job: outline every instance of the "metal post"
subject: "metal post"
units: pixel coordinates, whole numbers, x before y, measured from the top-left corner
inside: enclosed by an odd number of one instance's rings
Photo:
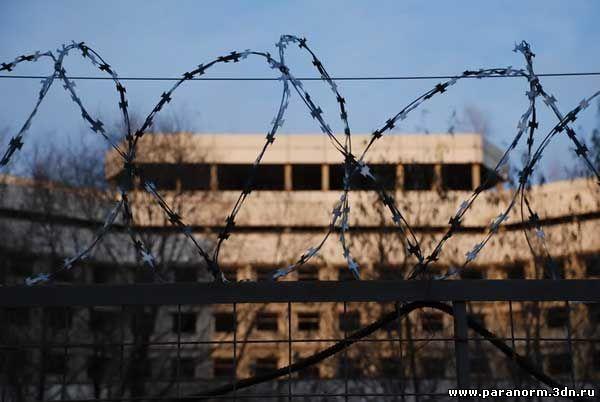
[[[462,389],[468,389],[470,384],[469,376],[468,335],[468,331],[466,307],[466,303],[463,301],[453,301],[454,325],[455,353],[457,384],[457,388]],[[467,398],[458,398],[458,400],[463,401],[470,400]]]

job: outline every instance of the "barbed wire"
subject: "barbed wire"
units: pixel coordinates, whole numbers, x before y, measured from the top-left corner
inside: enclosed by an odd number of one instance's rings
[[[54,73],[44,79],[34,107],[18,133],[12,138],[0,162],[0,166],[6,166],[14,154],[22,148],[24,139],[39,108],[55,79],[60,80],[92,131],[102,136],[122,159],[124,173],[119,184],[120,199],[90,243],[73,257],[66,259],[60,269],[51,273],[42,273],[27,279],[26,283],[30,285],[50,280],[58,272],[71,269],[74,263],[85,258],[111,227],[121,212],[131,240],[143,262],[156,273],[156,261],[151,251],[133,229],[132,207],[127,195],[133,188],[133,180],[139,180],[144,191],[148,193],[162,210],[171,224],[175,225],[189,239],[215,279],[226,282],[218,264],[221,247],[234,231],[236,219],[247,198],[254,189],[259,166],[270,145],[275,141],[278,129],[282,126],[293,88],[332,145],[343,157],[344,175],[341,196],[332,209],[329,227],[322,239],[306,251],[292,264],[274,271],[272,279],[283,277],[309,261],[317,254],[334,231],[339,231],[339,240],[348,268],[356,278],[360,277],[359,265],[352,255],[346,233],[350,228],[349,219],[350,209],[349,198],[352,179],[358,175],[372,183],[380,200],[389,212],[408,254],[418,260],[407,279],[411,279],[422,275],[431,263],[437,261],[445,243],[459,230],[462,219],[489,182],[490,176],[474,190],[469,198],[461,203],[457,211],[449,220],[449,228],[430,253],[426,256],[409,222],[381,181],[364,160],[373,144],[420,106],[434,97],[445,93],[460,80],[502,77],[526,78],[529,84],[529,106],[519,120],[515,137],[494,168],[494,173],[499,173],[527,130],[527,161],[519,174],[519,185],[506,209],[493,220],[484,239],[465,254],[465,260],[461,266],[452,268],[445,274],[436,278],[443,279],[458,273],[474,260],[506,220],[520,197],[522,220],[524,205],[529,212],[528,227],[534,229],[548,256],[544,232],[525,192],[533,171],[551,140],[563,130],[575,147],[576,154],[600,182],[600,174],[588,157],[588,150],[571,125],[599,94],[600,90],[583,100],[564,116],[558,108],[556,98],[545,91],[533,69],[533,54],[525,41],[515,46],[514,51],[522,54],[526,62],[525,69],[501,68],[467,70],[436,85],[416,98],[373,132],[367,145],[359,156],[352,153],[352,139],[345,98],[340,94],[337,84],[308,45],[306,39],[284,34],[277,44],[279,61],[272,57],[270,53],[247,50],[230,52],[183,74],[170,89],[162,93],[159,100],[139,128],[132,130],[128,109],[126,90],[116,72],[98,53],[83,42],[73,42],[57,50],[20,56],[11,62],[0,64],[0,71],[10,72],[22,62],[36,62],[43,58],[50,58],[54,63]],[[202,247],[178,213],[172,209],[153,183],[145,178],[135,162],[138,142],[152,125],[157,114],[170,102],[175,91],[185,82],[198,78],[215,65],[246,60],[249,56],[263,58],[270,68],[281,73],[282,93],[279,106],[265,140],[251,168],[243,189],[220,231],[212,256]],[[107,133],[103,121],[92,117],[77,94],[73,78],[69,78],[64,67],[64,60],[71,50],[76,50],[115,83],[126,134],[122,142],[117,144]],[[323,110],[304,87],[301,79],[295,77],[285,62],[285,53],[289,44],[295,44],[308,54],[322,81],[327,84],[337,102],[344,135],[343,141],[339,140],[325,119]],[[539,96],[559,121],[534,148],[534,134],[539,125],[536,119],[536,100]],[[524,230],[529,247],[535,254],[525,227]]]

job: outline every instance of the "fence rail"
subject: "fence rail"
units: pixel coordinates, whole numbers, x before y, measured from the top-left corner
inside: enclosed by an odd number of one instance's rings
[[[454,301],[567,301],[600,302],[600,280],[473,280],[439,281],[416,280],[412,281],[362,281],[268,282],[200,283],[114,285],[54,285],[35,287],[20,286],[0,287],[0,306],[60,306],[71,305],[88,306],[111,305],[159,305],[190,304],[314,302],[369,302]]]

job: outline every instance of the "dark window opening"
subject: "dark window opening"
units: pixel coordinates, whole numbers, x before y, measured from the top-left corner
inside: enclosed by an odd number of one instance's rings
[[[34,265],[36,261],[35,257],[28,256],[14,255],[10,255],[5,257],[10,267],[10,271],[13,276],[20,277],[25,277],[30,276],[33,272]]]
[[[253,365],[253,375],[257,376],[258,375],[262,375],[276,370],[277,368],[278,361],[276,357],[265,357],[263,358],[258,358]]]
[[[485,276],[483,271],[480,269],[470,268],[468,268],[461,271],[460,275],[462,279],[471,280],[479,280],[484,279]]]
[[[567,308],[563,307],[553,307],[548,309],[546,313],[546,319],[548,327],[553,328],[557,328],[566,326],[569,318],[569,314]]]
[[[202,190],[206,190],[210,189],[210,165],[206,164],[178,164],[175,173],[180,180],[181,186],[181,190],[185,191]]]
[[[112,282],[116,280],[116,269],[111,266],[95,265],[89,268],[92,270],[93,282],[96,283],[107,283]]]
[[[485,314],[483,313],[471,313],[469,314],[468,315],[468,319],[469,318],[477,323],[482,326],[485,326]]]
[[[342,267],[338,269],[338,280],[341,281],[351,281],[356,280],[356,279],[353,274],[348,267]]]
[[[379,369],[378,371],[380,376],[384,378],[396,378],[402,375],[401,368],[401,363],[400,359],[391,357],[392,358],[382,358],[379,363]]]
[[[71,327],[72,319],[71,309],[64,307],[46,307],[45,310],[45,314],[46,322],[49,328],[56,330],[60,330],[67,329]]]
[[[557,258],[549,259],[551,258],[544,260],[544,274],[545,278],[554,279],[556,275],[556,279],[566,279],[565,272],[565,260],[561,258]]]
[[[600,254],[594,255],[588,255],[583,258],[586,271],[586,277],[591,278],[596,278],[600,277]]]
[[[571,356],[567,353],[555,353],[547,356],[548,372],[551,375],[561,375],[569,373],[571,368]]]
[[[114,330],[117,326],[119,317],[119,313],[115,311],[92,310],[90,313],[90,317],[89,326],[90,330],[94,332],[109,332]]]
[[[319,312],[299,312],[298,315],[298,331],[314,331],[319,330]]]
[[[436,313],[421,313],[421,320],[422,330],[428,332],[437,332],[442,331],[444,327],[442,314]]]
[[[141,312],[137,311],[134,316],[134,326],[138,333],[146,334],[153,332],[155,324],[154,319],[154,315],[149,312]]]
[[[249,164],[229,164],[225,165],[218,165],[217,170],[219,189],[224,190],[240,190],[244,189],[247,182],[251,176],[253,171],[253,165]],[[260,164],[254,176],[252,189],[259,190],[284,190],[284,165],[278,164]]]
[[[259,312],[256,316],[256,326],[257,330],[264,331],[278,331],[278,313],[263,312]]]
[[[197,269],[193,267],[177,267],[174,269],[175,277],[175,281],[178,282],[196,282],[197,280]]]
[[[596,303],[589,303],[591,304],[587,304],[588,315],[588,319],[591,325],[596,325],[600,323],[600,304]]]
[[[421,360],[422,377],[425,379],[434,378],[444,378],[446,374],[446,367],[449,360],[439,357],[423,357]]]
[[[188,357],[182,357],[178,359],[172,359],[171,362],[172,378],[191,379],[195,377],[195,373],[196,363],[194,358]]]
[[[31,322],[31,312],[29,308],[25,307],[18,307],[16,308],[6,308],[5,311],[6,319],[9,324],[19,327],[28,327]]]
[[[275,270],[275,268],[269,267],[257,267],[256,269],[255,267],[256,280],[259,281],[264,281],[271,280],[273,274]]]
[[[497,184],[502,181],[502,177],[499,176],[495,171],[484,166],[480,164],[480,182],[483,189],[488,189],[493,187]]]
[[[230,313],[214,313],[214,328],[215,332],[233,332],[235,328],[234,314]]]
[[[321,165],[316,165],[313,164],[309,165],[292,165],[292,190],[322,190],[322,174]]]
[[[109,357],[97,355],[93,355],[88,359],[87,372],[87,377],[96,382],[101,382],[107,374],[110,364],[111,360]]]
[[[303,281],[318,281],[319,279],[319,270],[316,266],[308,265],[303,265],[298,268],[298,280]]]
[[[386,265],[376,265],[375,268],[377,279],[384,280],[403,280],[403,274],[402,270],[400,266]]]
[[[158,190],[176,190],[177,186],[177,179],[176,164],[160,163],[147,163],[138,165],[141,176],[143,180],[152,182]]]
[[[45,355],[44,367],[47,373],[52,375],[61,374],[65,373],[67,366],[66,356],[64,351],[58,351],[54,352],[51,352]]]
[[[404,179],[403,186],[404,190],[431,190],[433,186],[434,176],[434,166],[430,164],[412,164],[408,165],[404,165]]]
[[[525,268],[523,264],[517,263],[506,267],[505,270],[507,279],[524,279],[525,277]]]
[[[175,333],[194,333],[196,330],[196,313],[173,313],[172,316],[172,331]]]
[[[232,358],[213,358],[213,376],[216,378],[232,378],[234,375],[234,362]]]
[[[358,330],[360,327],[360,311],[346,311],[346,313],[341,313],[338,315],[339,327],[340,331],[351,332]]]
[[[221,271],[225,276],[226,279],[230,281],[237,281],[237,269],[234,267],[221,267]]]
[[[299,371],[298,372],[298,378],[301,379],[316,379],[320,378],[320,370],[318,366],[312,365],[311,366],[304,368]]]
[[[442,167],[442,185],[445,190],[472,190],[472,170],[470,164],[444,164]]]
[[[393,190],[396,186],[396,165],[390,164],[367,164],[368,167],[371,173],[386,190]],[[343,164],[338,164],[334,165],[329,165],[329,186],[330,190],[339,190],[343,189],[343,181],[345,172],[345,168]],[[350,184],[350,190],[370,190],[377,189],[377,187],[371,178],[363,176],[360,172],[356,172],[352,178]]]
[[[338,365],[337,376],[341,378],[360,378],[363,374],[361,368],[359,359],[341,356]]]

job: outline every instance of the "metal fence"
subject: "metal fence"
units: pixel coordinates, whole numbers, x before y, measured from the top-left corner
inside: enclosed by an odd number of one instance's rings
[[[457,400],[447,394],[451,388],[496,389],[595,389],[600,381],[600,282],[592,280],[460,280],[452,281],[259,282],[65,286],[0,287],[1,327],[1,401],[51,400],[263,400],[402,401]],[[494,400],[564,400],[559,398],[523,398],[507,397]]]

